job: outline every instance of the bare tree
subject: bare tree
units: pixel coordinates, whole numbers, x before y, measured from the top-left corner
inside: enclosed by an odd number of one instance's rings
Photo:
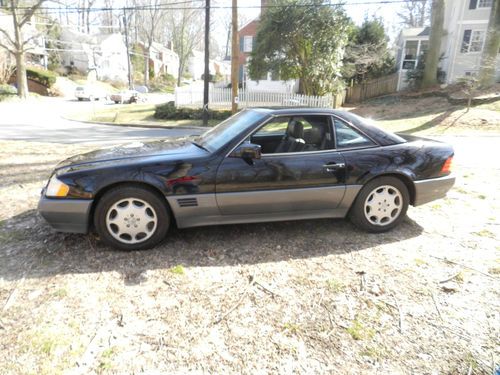
[[[429,41],[429,49],[426,56],[425,63],[424,74],[422,84],[424,88],[437,84],[437,74],[442,40],[444,33],[444,22],[445,0],[433,0],[432,8],[431,31]]]
[[[430,5],[432,0],[406,0],[402,5],[402,11],[397,13],[397,16],[401,19],[401,23],[406,26],[411,27],[424,27],[428,22],[430,18]]]
[[[12,60],[10,52],[9,51],[0,49],[0,84],[6,83],[9,79],[14,71],[15,67],[15,65],[13,61]]]
[[[31,19],[35,13],[43,4],[47,0],[38,0],[26,3],[21,3],[20,0],[7,0],[7,6],[11,14],[13,23],[13,37],[8,30],[0,29],[0,35],[3,35],[7,42],[0,42],[0,47],[2,47],[14,55],[16,62],[16,71],[18,96],[25,99],[28,95],[28,89],[26,71],[26,61],[25,56],[26,52],[30,50],[32,41],[40,35],[33,35],[27,38],[24,38],[23,29]]]
[[[479,85],[486,88],[491,86],[495,83],[496,65],[497,58],[500,47],[500,1],[493,1],[487,32],[485,46],[482,54],[481,65],[479,75]]]
[[[160,35],[163,29],[162,24],[166,14],[165,10],[161,9],[162,0],[140,0],[136,2],[136,6],[145,6],[145,9],[137,12],[136,17],[138,28],[139,37],[141,37],[144,48],[144,85],[148,87],[149,81],[149,62],[152,44],[156,40],[160,40],[161,36]]]
[[[200,43],[204,33],[203,24],[204,26],[202,13],[197,9],[181,9],[169,12],[168,19],[170,37],[173,43],[174,51],[178,54],[179,58],[178,85],[180,85],[181,77],[185,70],[186,66],[195,46]]]

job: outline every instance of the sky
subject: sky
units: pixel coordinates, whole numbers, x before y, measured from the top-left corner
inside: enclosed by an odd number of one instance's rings
[[[401,8],[401,4],[381,4],[359,5],[360,2],[373,2],[377,0],[343,0],[347,14],[351,17],[356,24],[360,25],[366,17],[378,16],[382,18],[388,34],[393,41],[399,33],[400,25],[396,15]],[[238,0],[239,11],[240,17],[249,20],[253,19],[259,16],[260,12],[260,0]],[[214,12],[215,19],[220,20],[230,18],[230,9],[219,9]],[[212,3],[216,6],[231,7],[232,0],[212,0]],[[221,31],[218,24],[215,31],[216,35],[220,35]],[[221,44],[225,44],[224,37],[219,41],[218,37],[217,39]],[[252,8],[244,8],[246,7],[254,7]]]

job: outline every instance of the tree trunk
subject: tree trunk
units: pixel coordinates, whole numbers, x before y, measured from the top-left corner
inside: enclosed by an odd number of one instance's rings
[[[437,74],[441,47],[441,43],[444,32],[444,20],[445,0],[433,0],[431,20],[431,30],[429,44],[429,49],[426,57],[424,73],[422,85],[425,88],[430,87],[437,84]]]
[[[149,48],[145,53],[146,56],[144,58],[144,85],[147,87],[149,83],[149,57],[150,53]]]
[[[28,96],[28,86],[26,72],[26,67],[25,56],[23,52],[15,54],[16,60],[16,72],[17,84],[18,96],[23,99],[26,99]]]
[[[496,80],[496,68],[498,52],[500,48],[500,1],[497,0],[493,2],[486,38],[485,46],[482,55],[479,76],[479,83],[480,87],[487,88],[493,85]]]

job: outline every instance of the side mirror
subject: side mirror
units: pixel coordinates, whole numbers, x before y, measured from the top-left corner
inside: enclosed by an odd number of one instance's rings
[[[261,159],[261,146],[256,144],[248,143],[243,143],[234,150],[229,156],[235,158],[240,158],[244,159],[247,163],[252,164],[254,159]]]

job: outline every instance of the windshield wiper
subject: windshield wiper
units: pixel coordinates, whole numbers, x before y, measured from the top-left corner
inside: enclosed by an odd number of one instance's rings
[[[208,149],[196,142],[192,141],[190,141],[192,144],[208,152],[211,152]]]

